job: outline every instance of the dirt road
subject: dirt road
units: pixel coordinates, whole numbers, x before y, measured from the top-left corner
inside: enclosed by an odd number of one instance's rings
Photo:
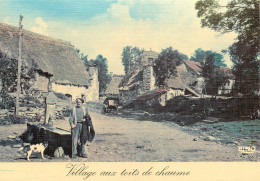
[[[138,120],[131,118],[124,118],[111,115],[107,116],[94,112],[90,112],[96,132],[95,140],[87,147],[88,158],[82,158],[78,157],[72,161],[105,162],[167,162],[210,161],[260,161],[260,154],[257,152],[250,154],[243,154],[239,152],[236,145],[223,145],[210,141],[205,141],[203,137],[199,137],[186,133],[176,124],[169,122],[154,122],[146,120]],[[7,126],[0,126],[0,148],[1,152],[0,157],[0,161],[12,161],[26,161],[24,154],[18,153],[16,148],[13,148],[16,143],[15,136],[19,135],[26,129],[26,125],[11,125]],[[54,161],[71,161],[71,158],[67,156],[64,158],[58,159],[47,156],[47,159],[43,160],[36,158],[31,159],[32,162],[45,161],[43,162]],[[64,120],[57,120],[53,126],[69,129],[68,119]]]

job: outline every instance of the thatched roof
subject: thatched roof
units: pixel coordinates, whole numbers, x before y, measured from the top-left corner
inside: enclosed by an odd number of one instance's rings
[[[166,87],[177,89],[184,89],[185,87],[183,84],[181,79],[179,75],[171,77],[170,78],[166,80]]]
[[[188,71],[185,65],[186,64],[182,64],[176,67],[177,73],[180,78],[182,82],[185,86],[189,86],[193,84],[193,83],[197,81],[197,76],[196,76],[193,74],[189,72]]]
[[[120,89],[121,88],[125,87],[123,88],[131,87],[136,84],[140,81],[142,81],[142,77],[143,71],[141,66],[139,65],[134,65],[131,69],[130,73],[129,73],[123,77],[119,85]]]
[[[111,82],[109,84],[106,89],[105,94],[108,95],[108,94],[115,95],[119,95],[119,85],[122,79],[123,79],[123,75],[113,75]]]
[[[37,64],[39,69],[43,72],[53,75],[51,79],[52,82],[77,85],[89,86],[89,75],[84,66],[73,46],[68,42],[41,35],[25,30],[23,30],[22,51],[22,59],[27,61],[30,64],[33,60]],[[19,28],[5,24],[0,23],[0,51],[6,54],[11,58],[14,58],[18,59],[19,33]]]

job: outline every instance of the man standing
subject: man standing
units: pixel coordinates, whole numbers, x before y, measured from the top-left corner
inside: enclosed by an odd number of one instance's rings
[[[86,142],[87,140],[92,141],[94,134],[93,136],[94,131],[93,127],[92,122],[88,113],[88,111],[86,107],[81,105],[84,103],[84,100],[80,98],[77,98],[76,101],[76,105],[71,112],[70,118],[69,121],[71,127],[72,139],[72,158],[75,158],[77,155],[77,146],[78,140],[80,137],[81,149],[81,153],[80,155],[85,158],[87,158],[86,149]],[[90,133],[89,131],[89,126],[90,128]],[[92,133],[92,136],[89,134]],[[92,128],[92,132],[91,130]]]

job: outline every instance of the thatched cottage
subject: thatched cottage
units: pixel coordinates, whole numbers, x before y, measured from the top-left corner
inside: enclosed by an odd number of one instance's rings
[[[105,91],[104,96],[110,98],[119,98],[119,85],[122,80],[124,76],[122,75],[113,75],[112,78]]]
[[[22,60],[30,66],[34,61],[37,65],[36,81],[32,87],[42,92],[48,92],[48,85],[51,85],[52,89],[56,92],[62,93],[74,100],[78,97],[84,98],[88,101],[97,101],[99,89],[97,78],[97,71],[95,67],[90,68],[90,72],[87,72],[84,65],[73,46],[68,42],[41,35],[25,30],[23,30],[22,43]],[[0,52],[4,53],[10,58],[18,59],[18,55],[19,29],[16,27],[0,23]]]

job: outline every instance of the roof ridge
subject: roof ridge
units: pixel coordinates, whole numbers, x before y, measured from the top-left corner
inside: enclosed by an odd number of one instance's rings
[[[70,41],[67,41],[55,38],[45,35],[33,32],[29,30],[25,29],[23,29],[23,35],[31,36],[29,35],[34,34],[32,35],[36,36],[31,38],[52,42],[59,45],[70,46],[74,47],[71,43]],[[19,29],[19,28],[15,26],[3,23],[0,23],[0,26],[2,26],[10,28],[13,30],[16,29],[18,33]],[[58,42],[60,43],[57,43]]]

